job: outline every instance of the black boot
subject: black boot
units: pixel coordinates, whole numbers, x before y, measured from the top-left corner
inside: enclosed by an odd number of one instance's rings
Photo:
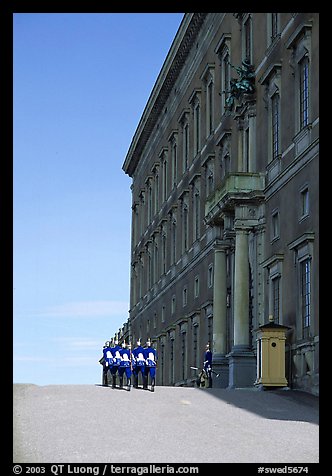
[[[127,383],[128,391],[132,390],[131,389],[131,379],[129,378],[127,379]]]
[[[116,388],[116,377],[114,374],[112,377],[112,388]]]
[[[107,372],[103,372],[103,380],[102,385],[104,386],[108,386],[108,377]]]
[[[138,387],[138,377],[136,376],[134,376],[134,382],[133,387],[137,389]]]
[[[143,389],[144,389],[146,390],[148,386],[148,377],[144,375],[143,376]]]
[[[151,391],[154,392],[155,380],[155,378],[153,378],[151,382]]]
[[[119,387],[122,388],[123,388],[123,376],[121,377],[119,377]]]

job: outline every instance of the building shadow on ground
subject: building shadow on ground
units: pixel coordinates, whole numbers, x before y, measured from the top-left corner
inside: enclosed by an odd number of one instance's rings
[[[289,389],[274,389],[262,390],[255,388],[229,389],[211,388],[200,388],[196,387],[195,389],[200,392],[204,392],[214,398],[218,398],[229,404],[257,414],[265,418],[273,419],[299,421],[303,421],[319,425],[319,398],[306,392]]]

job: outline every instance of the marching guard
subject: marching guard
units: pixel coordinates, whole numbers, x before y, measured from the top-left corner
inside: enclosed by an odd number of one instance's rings
[[[127,345],[125,341],[122,344],[122,348],[120,351],[121,360],[120,363],[118,370],[119,376],[119,384],[120,388],[123,388],[123,377],[124,373],[126,373],[126,377],[127,381],[126,380],[128,390],[130,391],[131,387],[131,372],[132,374],[131,365],[131,347],[129,344],[127,348]]]
[[[103,372],[102,385],[104,386],[108,386],[108,371],[111,370],[113,363],[113,357],[111,351],[111,343],[110,341],[106,341],[103,347],[103,356],[99,361],[103,366]]]
[[[118,339],[115,339],[114,343],[114,347],[111,348],[111,352],[113,356],[113,364],[111,368],[112,380],[112,388],[116,388],[116,373],[118,372],[120,365],[121,360],[121,356],[120,354],[121,348],[118,343]]]
[[[134,388],[138,388],[139,373],[141,373],[142,377],[143,384],[143,388],[146,388],[145,377],[145,364],[144,349],[141,345],[140,339],[137,340],[137,345],[133,350],[133,355],[135,362],[133,369],[134,381]]]
[[[150,339],[148,339],[147,343],[146,341],[146,346],[144,350],[145,364],[145,385],[143,388],[147,389],[148,385],[148,380],[150,374],[151,384],[151,389],[152,393],[154,391],[155,381],[156,370],[157,356],[156,349],[153,348]]]

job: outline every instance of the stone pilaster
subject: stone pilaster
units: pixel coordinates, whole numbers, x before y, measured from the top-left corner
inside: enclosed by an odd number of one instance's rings
[[[229,388],[253,386],[256,376],[256,359],[254,354],[249,347],[249,261],[248,238],[249,229],[244,227],[236,228],[235,247],[234,295],[234,344],[229,356]]]
[[[227,293],[226,276],[226,250],[225,246],[219,246],[215,248],[214,265],[214,278],[213,301],[213,358],[212,362],[213,366],[213,370],[219,374],[218,378],[213,374],[213,387],[227,387],[228,383],[228,360],[225,356],[226,352],[226,313],[227,309],[226,298]]]

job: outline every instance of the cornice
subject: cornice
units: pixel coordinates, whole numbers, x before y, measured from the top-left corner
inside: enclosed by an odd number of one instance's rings
[[[183,66],[197,36],[207,13],[187,13],[184,17],[160,72],[157,79],[143,113],[133,138],[123,165],[123,169],[125,173],[132,177],[134,173],[141,154],[160,115],[164,108],[166,102],[177,78]]]

